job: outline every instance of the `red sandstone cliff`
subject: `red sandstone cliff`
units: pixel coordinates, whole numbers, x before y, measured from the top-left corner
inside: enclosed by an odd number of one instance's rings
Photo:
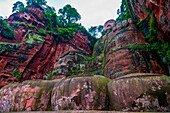
[[[105,23],[105,30],[106,34],[97,42],[93,51],[93,57],[91,61],[84,57],[92,53],[92,48],[94,43],[90,40],[89,36],[82,32],[81,31],[75,32],[73,37],[68,39],[63,37],[56,41],[53,40],[58,38],[56,34],[52,35],[48,34],[41,34],[37,31],[43,28],[46,32],[45,22],[47,18],[43,12],[41,7],[30,6],[27,10],[27,12],[21,12],[12,14],[6,21],[9,26],[15,28],[14,33],[14,39],[8,39],[4,37],[0,36],[0,42],[9,42],[4,44],[7,49],[0,53],[0,78],[1,82],[0,87],[1,87],[9,83],[20,82],[17,78],[12,76],[13,72],[16,71],[21,74],[21,81],[32,79],[46,79],[48,74],[54,71],[57,75],[68,76],[72,71],[74,69],[78,71],[84,71],[81,73],[92,74],[102,74],[107,77],[111,79],[126,75],[130,73],[149,73],[168,74],[166,66],[162,62],[160,58],[154,53],[152,51],[148,50],[141,49],[137,47],[129,47],[135,45],[144,45],[149,43],[145,39],[146,35],[143,31],[139,30],[139,26],[136,25],[135,21],[136,18],[125,20],[121,22],[117,23],[113,20],[110,20]],[[159,35],[157,36],[159,40],[168,41],[169,31],[169,25],[168,0],[163,1],[163,0],[158,1],[150,0],[141,0],[135,1],[125,0],[128,4],[132,16],[137,16],[138,21],[142,21],[148,14],[150,15],[146,18],[147,26],[143,29],[148,32],[150,28],[149,24],[151,20],[151,12],[152,10],[157,20],[158,25],[158,29]],[[81,65],[79,63],[84,61]],[[77,69],[77,64],[79,66]]]
[[[73,37],[69,39],[64,38],[64,37],[59,39],[58,41],[54,41],[54,38],[57,38],[57,35],[43,35],[37,32],[41,29],[47,30],[46,29],[44,25],[45,23],[42,16],[44,15],[41,8],[32,6],[30,8],[29,6],[27,13],[25,12],[20,12],[12,14],[7,20],[7,24],[12,27],[14,28],[15,26],[14,34],[15,39],[10,39],[10,40],[4,37],[0,36],[0,41],[5,43],[3,44],[7,49],[0,54],[0,87],[2,87],[10,83],[11,83],[33,79],[46,79],[47,75],[53,70],[54,66],[57,61],[58,57],[64,53],[69,51],[73,51],[73,50],[81,53],[84,55],[90,55],[92,52],[92,42],[88,39],[90,39],[90,37],[81,31],[75,32]],[[17,72],[21,73],[21,79],[19,80],[15,77],[12,76],[12,75],[14,71]],[[28,24],[35,26],[35,27],[25,25]],[[34,28],[37,27],[38,29]]]

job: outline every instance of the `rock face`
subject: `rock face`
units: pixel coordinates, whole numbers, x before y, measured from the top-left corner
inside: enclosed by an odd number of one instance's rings
[[[49,73],[53,70],[55,64],[56,65],[60,63],[58,62],[57,62],[62,54],[64,54],[69,51],[75,51],[82,54],[81,56],[83,57],[92,53],[92,49],[94,42],[92,42],[89,36],[82,32],[81,31],[75,32],[73,37],[69,39],[67,39],[63,37],[58,40],[59,41],[54,41],[54,40],[59,37],[52,35],[43,35],[38,32],[38,30],[42,29],[46,30],[45,25],[44,26],[46,17],[41,8],[37,7],[31,6],[27,9],[29,13],[23,13],[19,12],[12,15],[7,20],[7,24],[15,29],[14,32],[14,39],[10,39],[10,40],[4,37],[0,36],[0,41],[4,42],[1,45],[6,49],[2,51],[0,51],[0,77],[1,77],[0,81],[2,81],[0,87],[2,87],[8,84],[9,83],[13,83],[17,81],[31,80],[38,79],[46,79]],[[12,72],[16,71],[20,74],[21,78],[20,80],[15,80],[16,78],[12,78],[16,76]],[[9,81],[9,82],[2,83],[6,78],[5,74],[14,80],[13,81],[14,82]],[[62,72],[65,74],[67,73]]]
[[[138,17],[141,20],[145,18],[145,16],[149,13],[146,10],[146,8],[142,8],[146,6],[149,10],[153,11],[157,20],[158,26],[158,28],[164,32],[164,35],[165,33],[168,37],[170,34],[170,21],[169,23],[170,17],[170,10],[169,12],[170,7],[169,3],[170,1],[168,0],[139,0],[134,2],[134,7]]]
[[[107,98],[108,100],[107,93],[107,84],[109,81],[110,80],[102,76],[90,76],[88,77],[74,77],[63,80],[55,85],[53,90],[51,102],[52,104],[52,109],[55,110],[95,110],[108,109],[108,103]]]
[[[104,61],[103,60],[104,52],[103,54],[104,46],[104,40],[105,39],[101,38],[95,43],[93,50],[93,53],[91,58],[87,58],[86,60],[84,72],[86,74],[90,74],[94,75],[92,74],[102,75],[102,65]]]
[[[47,81],[40,80],[32,81],[24,81],[23,83],[19,84],[10,84],[0,89],[0,111],[2,112],[19,111],[40,111],[51,110],[51,95],[53,87],[56,83],[60,81],[60,79],[55,79],[57,80]]]
[[[7,74],[3,74],[1,75],[0,76],[0,80],[1,80],[0,84],[0,88],[4,86],[9,84],[10,83],[18,83],[19,81],[17,78]]]
[[[166,55],[159,58],[156,52],[152,50],[163,48],[163,53],[167,50],[166,54],[168,55],[169,49],[169,42],[170,27],[169,18],[170,20],[169,8],[169,0],[124,0],[125,6],[129,8],[126,17],[133,17],[117,23],[115,20],[108,20],[104,25],[105,35],[94,44],[95,40],[87,32],[78,30],[77,32],[73,31],[73,37],[61,36],[62,33],[62,29],[69,30],[64,28],[59,28],[60,25],[52,25],[53,27],[57,27],[56,31],[47,31],[48,28],[46,24],[47,18],[42,7],[32,5],[26,8],[24,12],[18,12],[11,15],[6,21],[7,24],[14,29],[14,37],[7,38],[6,35],[0,36],[0,112],[27,111],[46,111],[51,110],[55,111],[62,110],[106,110],[131,111],[170,111],[170,78],[163,75],[169,75],[167,67],[162,61],[166,59]],[[0,34],[2,29],[5,24],[0,25]],[[150,45],[158,44],[163,44],[158,47]],[[49,79],[47,80],[38,80],[36,79]]]
[[[103,71],[104,76],[105,76],[112,79],[122,76],[132,73],[153,73],[166,74],[165,67],[164,68],[162,63],[161,65],[161,60],[157,58],[157,56],[149,50],[142,49],[137,47],[137,45],[143,45],[147,44],[144,37],[143,33],[137,29],[137,26],[133,23],[132,19],[127,20],[129,21],[125,20],[117,24],[115,28],[113,26],[113,31],[108,33],[104,36],[105,42],[105,48],[104,52],[105,58],[105,63]],[[134,47],[132,46],[133,44],[134,46]]]
[[[56,73],[56,75],[66,75],[68,76],[74,72],[71,71],[75,70],[76,71],[80,69],[83,65],[84,64],[80,64],[81,60],[82,62],[86,59],[85,56],[82,55],[76,51],[68,51],[63,54],[61,54],[58,58],[56,63],[55,64],[53,71],[57,72]]]
[[[170,109],[170,89],[169,91],[170,85],[169,86],[170,80],[170,78],[166,77],[167,76],[162,76],[154,74],[139,74],[135,73],[137,74],[131,74],[127,76],[116,79],[109,82],[108,87],[110,97],[111,107],[112,110],[127,111],[169,111]]]

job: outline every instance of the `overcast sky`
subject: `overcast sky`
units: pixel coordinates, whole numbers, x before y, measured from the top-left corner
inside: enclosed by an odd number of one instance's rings
[[[70,4],[72,7],[76,8],[80,15],[81,15],[81,19],[80,23],[87,28],[88,28],[91,26],[105,25],[104,24],[105,22],[110,19],[116,19],[117,15],[117,9],[119,9],[121,0],[46,0],[48,5],[51,6],[55,7],[57,13],[58,13],[58,9],[63,8],[66,4]],[[20,1],[26,4],[26,1],[24,0],[0,0],[0,16],[6,17],[4,16],[10,16],[12,13],[12,8],[14,3],[18,1]]]

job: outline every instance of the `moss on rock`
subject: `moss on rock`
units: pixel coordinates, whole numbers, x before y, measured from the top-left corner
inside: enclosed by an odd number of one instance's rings
[[[169,106],[170,100],[168,97],[170,96],[170,90],[169,92],[170,86],[170,81],[169,77],[164,76],[156,74],[143,74],[139,73],[137,74],[131,74],[124,77],[119,78],[115,80],[112,80],[108,85],[109,94],[111,103],[111,109],[123,111],[167,111],[169,110]]]
[[[4,112],[17,111],[39,111],[44,110],[42,111],[50,110],[51,108],[51,95],[53,88],[54,85],[60,81],[60,79],[55,79],[57,80],[50,80],[52,81],[44,80],[34,80],[24,81],[23,83],[17,84],[10,84],[0,89],[0,111]]]
[[[56,84],[53,90],[52,97],[52,109],[55,110],[71,110],[75,109],[79,110],[83,109],[92,110],[92,109],[99,110],[108,108],[107,103],[106,105],[107,95],[107,84],[109,81],[109,79],[105,77],[97,75],[93,76],[89,76],[77,77],[73,77],[65,79],[60,82]]]

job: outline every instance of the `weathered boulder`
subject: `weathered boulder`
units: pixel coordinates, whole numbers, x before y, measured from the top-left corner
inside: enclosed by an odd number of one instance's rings
[[[53,88],[53,87],[56,83],[60,81],[60,79],[56,79],[56,80],[47,81],[43,80],[29,81],[24,81],[23,83],[17,84],[10,84],[0,89],[0,111],[3,112],[20,111],[40,111],[51,110],[51,95]]]
[[[15,97],[14,95],[14,91],[15,92],[17,91],[15,90],[19,84],[15,83],[17,84],[11,84],[7,85],[4,87],[0,89],[0,112],[8,112],[12,111],[12,109]]]
[[[158,74],[153,74],[135,73],[137,74],[132,74],[122,77],[116,79],[109,82],[108,87],[109,94],[110,98],[111,106],[110,108],[113,110],[126,111],[169,111],[170,109],[170,84],[170,78],[166,76],[156,75]]]
[[[95,76],[75,77],[71,77],[63,80],[55,85],[52,94],[51,102],[52,104],[52,110],[92,110],[96,110],[107,109],[108,105],[107,86],[107,84],[110,80],[102,76],[96,75]]]

